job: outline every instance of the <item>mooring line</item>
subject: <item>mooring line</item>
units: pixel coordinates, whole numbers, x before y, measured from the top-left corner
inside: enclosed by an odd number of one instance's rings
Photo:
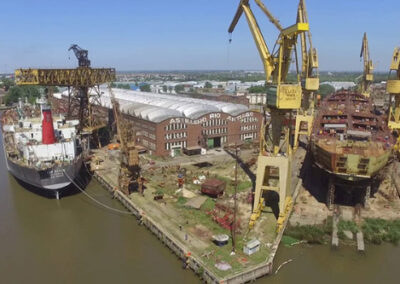
[[[99,201],[93,197],[91,196],[85,191],[72,179],[69,176],[65,171],[63,168],[63,172],[66,177],[85,195],[93,201],[105,208],[118,213],[130,215],[133,215],[133,213],[125,211],[120,210],[109,206]]]

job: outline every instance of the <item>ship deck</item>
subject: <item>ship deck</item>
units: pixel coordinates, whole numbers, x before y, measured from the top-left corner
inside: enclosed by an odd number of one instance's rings
[[[342,91],[331,95],[323,100],[318,110],[318,113],[315,119],[312,136],[314,143],[328,152],[338,154],[354,154],[366,156],[379,156],[392,149],[395,142],[387,125],[384,115],[380,115],[375,113],[372,101],[360,94],[346,91]]]

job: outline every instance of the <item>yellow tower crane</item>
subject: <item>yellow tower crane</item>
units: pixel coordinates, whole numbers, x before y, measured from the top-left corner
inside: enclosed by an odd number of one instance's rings
[[[389,110],[388,125],[391,130],[397,135],[397,142],[395,146],[395,150],[399,156],[400,150],[400,47],[396,47],[393,54],[390,67],[389,78],[387,82],[387,91],[390,95],[389,104]]]
[[[370,97],[371,89],[371,85],[373,81],[373,63],[371,59],[370,58],[368,41],[366,32],[364,33],[360,55],[360,58],[363,58],[363,63],[364,67],[363,72],[363,78],[360,85],[360,90],[363,95],[367,97]]]
[[[267,106],[271,114],[271,120],[269,125],[264,120],[260,136],[260,153],[258,158],[256,184],[254,196],[253,211],[251,217],[249,227],[253,227],[260,215],[264,205],[263,193],[267,190],[271,190],[276,192],[280,195],[279,202],[280,214],[278,220],[278,230],[283,223],[286,216],[287,210],[292,204],[291,196],[287,198],[287,194],[290,190],[291,178],[291,160],[292,150],[289,141],[291,122],[291,112],[300,108],[301,102],[302,90],[298,75],[295,83],[288,83],[287,77],[292,59],[292,54],[295,50],[298,35],[309,30],[308,23],[303,23],[299,22],[287,28],[283,28],[260,0],[255,0],[256,3],[280,32],[273,51],[270,52],[254,15],[249,4],[249,0],[241,0],[236,13],[228,31],[232,33],[241,16],[244,12],[262,61],[264,66],[267,86]],[[285,127],[283,122],[285,118],[289,118],[289,122]],[[281,138],[283,132],[284,136],[283,142]],[[297,62],[297,55],[295,52],[296,60]]]
[[[319,88],[319,74],[318,70],[319,66],[317,51],[313,46],[311,33],[309,30],[299,35],[300,39],[302,57],[301,80],[303,92],[301,109],[297,110],[295,131],[293,147],[295,152],[297,150],[299,142],[300,135],[305,135],[308,139],[311,135],[314,116],[314,111],[315,93]],[[304,0],[300,0],[298,7],[297,22],[300,23],[309,23],[305,2]],[[308,47],[307,44],[307,39],[308,41]]]
[[[120,147],[121,155],[118,179],[118,189],[128,196],[132,187],[136,187],[140,193],[143,193],[143,181],[141,175],[141,170],[139,164],[139,156],[137,147],[136,147],[134,131],[130,126],[125,123],[123,118],[121,114],[119,103],[117,99],[116,99],[110,84],[108,88],[109,89],[111,102],[113,110],[114,117],[117,129],[117,135],[120,143]]]

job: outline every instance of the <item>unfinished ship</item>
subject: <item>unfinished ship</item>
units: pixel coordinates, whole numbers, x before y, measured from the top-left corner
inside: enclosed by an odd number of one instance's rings
[[[324,170],[343,180],[354,182],[373,178],[389,161],[395,141],[387,124],[386,117],[374,108],[372,100],[359,93],[347,91],[339,91],[326,97],[321,103],[316,117],[314,121],[313,130],[311,140],[311,148],[315,163]]]
[[[78,120],[66,120],[62,116],[54,118],[46,99],[43,97],[38,99],[36,109],[24,107],[20,102],[19,107],[5,112],[2,117],[2,127],[3,145],[8,171],[16,178],[26,184],[33,187],[34,190],[41,194],[58,198],[63,191],[77,178],[80,172],[82,164],[82,152],[79,139],[77,133]],[[41,109],[39,114],[38,105]]]

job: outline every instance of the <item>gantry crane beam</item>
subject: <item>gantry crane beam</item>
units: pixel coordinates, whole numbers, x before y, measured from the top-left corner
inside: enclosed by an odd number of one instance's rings
[[[299,139],[302,134],[309,139],[311,134],[314,117],[314,109],[315,93],[319,88],[319,75],[318,71],[319,65],[317,51],[313,46],[311,33],[310,30],[299,35],[301,48],[302,59],[301,78],[303,94],[301,108],[297,111],[295,131],[293,147],[296,152],[299,144]],[[305,2],[304,0],[300,0],[298,7],[297,22],[300,23],[309,23]]]
[[[361,92],[364,96],[369,97],[370,97],[371,89],[371,85],[373,81],[373,63],[370,57],[368,39],[367,40],[367,35],[365,32],[363,36],[361,51],[360,54],[360,58],[363,58],[363,78],[360,85]]]
[[[400,47],[395,47],[392,58],[390,67],[389,78],[387,82],[387,91],[390,95],[389,104],[390,102],[389,108],[388,127],[396,133],[397,137],[397,142],[395,148],[399,156],[400,154]]]
[[[115,69],[111,68],[94,68],[80,67],[75,69],[19,69],[15,70],[15,81],[17,85],[32,85],[55,86],[62,86],[87,87],[87,88],[113,81],[115,81]]]
[[[286,219],[287,207],[292,205],[291,198],[286,195],[290,188],[291,164],[291,147],[289,142],[291,122],[284,126],[283,122],[286,116],[291,118],[291,112],[300,108],[302,92],[299,80],[299,76],[297,76],[297,82],[291,83],[287,82],[287,76],[292,59],[292,53],[296,50],[296,46],[298,35],[309,30],[308,23],[299,22],[287,28],[282,28],[279,22],[266,7],[261,0],[255,0],[256,3],[280,32],[280,33],[274,45],[278,48],[271,53],[269,49],[255,17],[250,7],[249,0],[241,0],[238,8],[231,24],[228,30],[229,34],[233,32],[242,14],[244,13],[264,67],[267,86],[267,105],[271,113],[271,123],[267,125],[264,120],[260,136],[260,153],[258,159],[257,173],[253,207],[253,211],[249,225],[252,227],[260,215],[263,207],[263,194],[265,190],[272,190],[278,192],[280,196],[279,203],[280,214],[278,220],[278,230]],[[277,184],[271,174],[274,169],[278,170],[279,176]],[[286,136],[284,141],[281,140],[282,131]],[[295,54],[297,63],[297,54]]]
[[[87,50],[81,48],[75,44],[68,49],[73,50],[78,60],[79,67],[75,69],[19,69],[15,70],[15,80],[17,85],[31,85],[54,86],[62,86],[73,87],[78,91],[77,98],[79,101],[79,118],[80,122],[78,132],[91,134],[96,130],[105,126],[105,124],[95,121],[93,114],[93,109],[90,103],[96,100],[95,96],[90,97],[89,92],[89,88],[97,86],[109,82],[115,81],[116,76],[115,69],[111,68],[91,68]],[[69,97],[69,103],[71,102],[71,98]]]

